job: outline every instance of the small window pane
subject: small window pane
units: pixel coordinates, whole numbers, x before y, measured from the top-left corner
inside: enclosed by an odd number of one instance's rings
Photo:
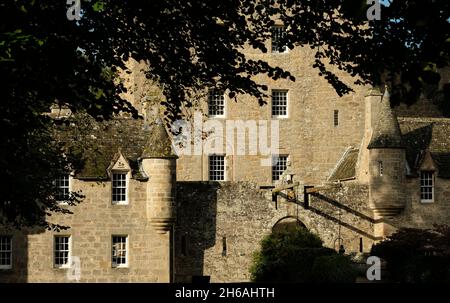
[[[276,90],[272,90],[272,116],[279,117],[287,117],[288,111],[287,112],[288,100],[287,91]]]
[[[112,178],[112,201],[116,203],[126,203],[127,201],[127,174],[125,173],[113,173]]]
[[[209,156],[209,180],[214,181],[224,181],[225,179],[225,157],[222,155],[213,155]]]
[[[69,175],[63,175],[61,176],[55,180],[55,184],[57,189],[57,193],[56,197],[55,197],[57,201],[67,201],[69,198],[69,194],[70,190],[69,185]]]
[[[338,110],[334,110],[334,126],[339,126],[339,112]]]
[[[112,266],[115,267],[122,267],[127,266],[128,262],[127,261],[127,245],[128,237],[126,236],[112,236]]]
[[[273,181],[277,181],[280,180],[280,177],[287,168],[287,162],[288,156],[284,155],[279,155],[281,156],[273,157],[272,172],[272,179]]]
[[[421,197],[421,201],[424,202],[433,202],[434,200],[434,176],[433,172],[422,171],[420,175],[420,181]]]
[[[4,236],[0,236],[0,269],[8,269],[12,268],[12,237],[10,236],[6,236],[2,235]]]
[[[56,267],[68,267],[70,264],[70,236],[55,236],[54,239],[54,263]]]
[[[225,107],[224,92],[220,90],[210,90],[209,94],[208,95],[208,115],[211,116],[223,116],[225,113]]]
[[[286,52],[288,48],[284,45],[281,44],[281,39],[286,36],[286,28],[283,26],[273,26],[272,29],[272,36],[271,47],[272,53],[281,53]]]

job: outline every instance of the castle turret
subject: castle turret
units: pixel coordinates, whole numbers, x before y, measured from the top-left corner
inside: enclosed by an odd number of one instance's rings
[[[147,216],[152,224],[158,232],[165,233],[170,230],[174,223],[176,218],[175,199],[176,177],[176,156],[173,152],[170,138],[160,118],[150,125],[150,134],[146,145],[141,156],[143,169],[149,177],[147,188]]]
[[[396,215],[404,209],[405,205],[404,181],[405,177],[405,149],[402,143],[400,128],[396,117],[390,106],[389,94],[387,87],[376,112],[376,120],[372,122],[372,133],[370,141],[367,147],[369,151],[369,204],[374,213],[376,219],[380,219]],[[386,232],[380,232],[379,235],[383,236]]]

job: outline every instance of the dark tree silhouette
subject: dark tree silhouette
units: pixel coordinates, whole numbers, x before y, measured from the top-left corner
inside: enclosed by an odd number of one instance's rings
[[[127,112],[136,118],[138,114],[131,104],[118,95],[126,90],[116,77],[118,69],[126,69],[125,63],[130,57],[147,63],[149,67],[146,77],[160,84],[165,96],[164,106],[169,120],[179,117],[181,106],[191,106],[188,92],[210,86],[229,89],[231,98],[238,93],[251,94],[262,104],[268,87],[253,80],[254,75],[265,74],[274,79],[283,78],[295,80],[289,72],[260,60],[248,60],[241,51],[245,45],[267,52],[264,43],[270,36],[270,29],[276,16],[284,22],[288,33],[282,42],[291,48],[295,46],[309,46],[316,50],[315,67],[341,95],[352,91],[333,72],[327,69],[327,62],[355,76],[355,84],[381,84],[385,82],[393,87],[393,102],[413,102],[426,85],[435,85],[439,80],[438,69],[448,65],[449,42],[448,33],[449,4],[447,0],[392,1],[388,7],[382,6],[381,20],[366,21],[366,0],[325,0],[311,1],[289,0],[224,0],[220,1],[148,0],[133,1],[81,0],[81,18],[74,20],[67,19],[67,1],[3,0],[0,5],[2,15],[0,53],[0,62],[3,75],[0,110],[1,143],[0,166],[4,180],[1,184],[0,216],[4,222],[14,223],[18,226],[35,224],[56,227],[46,221],[45,214],[63,211],[52,198],[54,191],[50,181],[68,169],[69,159],[62,157],[62,149],[52,137],[52,120],[43,114],[54,102],[68,107],[74,112],[85,111],[97,119],[107,119],[120,112]]]

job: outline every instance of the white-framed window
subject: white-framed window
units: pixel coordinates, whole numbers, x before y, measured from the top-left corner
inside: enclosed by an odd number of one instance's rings
[[[68,203],[67,202],[69,198],[70,190],[70,176],[69,174],[65,174],[60,176],[55,180],[55,185],[57,189],[57,194],[55,198],[60,204]]]
[[[67,235],[55,235],[54,238],[54,267],[59,268],[68,268],[70,267],[71,257],[71,236]]]
[[[211,89],[208,93],[208,116],[211,117],[224,117],[225,115],[225,96],[224,91],[215,89]]]
[[[209,158],[209,180],[212,181],[225,181],[225,156],[223,155],[210,155]]]
[[[279,26],[272,26],[271,31],[271,49],[272,53],[284,53],[288,52],[288,50],[287,46],[280,43],[282,38],[286,36],[286,28],[287,27],[278,25]]]
[[[128,236],[126,235],[113,235],[112,238],[112,267],[128,267]]]
[[[383,176],[384,170],[383,161],[378,161],[378,170],[379,176]]]
[[[0,235],[0,269],[11,269],[12,267],[12,236],[6,235]]]
[[[278,155],[272,157],[272,181],[278,181],[285,170],[287,169],[288,155]]]
[[[430,202],[434,202],[434,172],[432,171],[421,171],[420,174],[420,188],[421,202],[429,203]]]
[[[339,126],[339,110],[334,110],[334,116],[333,114],[334,121],[334,125],[335,127]]]
[[[279,118],[284,118],[288,117],[288,91],[286,90],[272,90],[272,97],[271,95],[272,103],[272,117]]]
[[[112,200],[113,204],[128,204],[128,172],[123,172],[115,171],[117,172],[112,172]]]

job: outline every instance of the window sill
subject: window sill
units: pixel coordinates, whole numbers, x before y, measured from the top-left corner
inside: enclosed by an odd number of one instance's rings
[[[272,114],[272,119],[285,120],[289,119],[289,116],[273,116]]]
[[[127,265],[112,265],[112,268],[115,269],[129,269],[129,266]]]
[[[430,204],[436,202],[433,200],[420,200],[420,203],[423,204]]]
[[[111,202],[111,205],[116,206],[126,206],[131,205],[127,202]]]

